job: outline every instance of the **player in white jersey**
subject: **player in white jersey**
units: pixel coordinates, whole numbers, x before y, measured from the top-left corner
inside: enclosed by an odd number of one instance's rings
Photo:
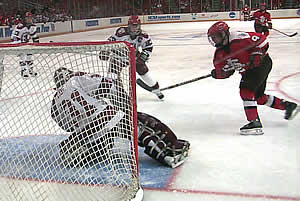
[[[129,109],[129,97],[122,97],[120,102],[115,94],[121,90],[116,81],[111,78],[107,78],[94,74],[89,74],[82,72],[73,72],[65,68],[59,68],[54,75],[54,81],[56,85],[56,93],[52,101],[51,110],[51,116],[56,123],[64,130],[70,134],[67,139],[60,143],[60,154],[63,160],[70,166],[81,166],[86,165],[93,161],[101,160],[108,156],[109,151],[113,145],[112,137],[116,140],[118,130],[122,129],[130,133],[130,129],[123,128],[126,120],[124,111]],[[137,113],[138,125],[138,145],[145,148],[145,153],[162,164],[167,165],[174,168],[182,164],[187,158],[190,145],[188,141],[178,139],[171,129],[153,116],[139,112]]]
[[[153,49],[153,44],[151,38],[148,34],[141,30],[141,22],[138,16],[131,16],[128,21],[128,27],[121,27],[117,29],[115,33],[108,38],[109,41],[125,41],[133,45],[136,51],[136,70],[142,79],[138,79],[137,82],[141,87],[156,94],[162,100],[164,96],[160,90],[158,82],[151,77],[148,66],[146,64],[150,57]]]
[[[25,23],[21,23],[17,24],[12,33],[11,37],[12,43],[28,43],[31,38],[34,43],[39,42],[39,38],[36,32],[36,27],[32,22],[32,13],[28,12],[25,15]],[[30,76],[34,77],[38,75],[37,74],[33,69],[33,63],[32,54],[21,54],[20,57],[20,61],[19,63],[21,67],[21,76],[25,78],[27,78]]]

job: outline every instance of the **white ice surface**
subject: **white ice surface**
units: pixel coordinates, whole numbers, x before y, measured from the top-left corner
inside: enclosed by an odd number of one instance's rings
[[[260,105],[258,109],[264,128],[265,134],[261,136],[239,136],[239,128],[246,123],[242,102],[239,96],[238,84],[241,76],[237,73],[229,79],[225,80],[216,80],[209,78],[176,88],[164,91],[165,97],[164,101],[160,101],[153,95],[139,88],[137,89],[138,105],[138,110],[152,114],[171,127],[178,137],[190,141],[191,145],[190,157],[186,163],[178,169],[172,181],[165,190],[145,189],[145,201],[206,201],[281,200],[300,200],[300,115],[290,122],[283,119],[283,111],[271,109]],[[153,54],[148,65],[153,77],[159,81],[161,87],[164,87],[210,73],[212,66],[212,60],[214,49],[209,43],[206,36],[207,29],[215,22],[196,22],[188,23],[142,25],[143,29],[151,35],[154,43],[154,49]],[[273,60],[273,69],[269,76],[266,93],[300,103],[300,67],[299,63],[300,49],[300,35],[290,38],[271,30],[269,53]],[[40,42],[91,41],[105,40],[116,28],[43,38]],[[273,27],[287,33],[300,32],[300,19],[273,20]],[[232,30],[254,31],[253,22],[232,21],[228,23]]]

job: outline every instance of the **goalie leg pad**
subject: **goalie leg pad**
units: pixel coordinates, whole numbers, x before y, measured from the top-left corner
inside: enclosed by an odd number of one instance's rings
[[[138,140],[139,146],[146,147],[144,152],[152,158],[165,165],[167,165],[173,168],[177,167],[183,163],[187,158],[190,145],[187,141],[183,140],[179,140],[170,128],[154,117],[147,114],[138,112]]]

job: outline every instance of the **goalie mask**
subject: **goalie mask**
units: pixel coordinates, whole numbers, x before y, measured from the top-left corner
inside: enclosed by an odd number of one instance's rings
[[[221,21],[214,23],[209,29],[207,34],[209,42],[215,47],[221,47],[227,45],[229,42],[229,27],[225,22]]]
[[[128,31],[131,37],[135,37],[141,33],[141,22],[139,18],[137,17],[139,16],[131,16],[128,21]]]
[[[71,74],[74,72],[66,68],[62,67],[58,69],[57,69],[54,74],[54,80],[56,87],[56,88],[60,88],[62,86],[71,78]]]

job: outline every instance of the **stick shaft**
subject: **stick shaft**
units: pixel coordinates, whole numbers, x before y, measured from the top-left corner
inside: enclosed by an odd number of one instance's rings
[[[293,37],[293,36],[297,35],[297,32],[296,32],[292,34],[287,34],[281,31],[274,28],[271,28],[274,30],[284,35],[289,37]]]
[[[160,91],[162,91],[170,89],[184,85],[190,83],[203,79],[210,77],[211,77],[211,74],[206,75],[202,76],[189,80],[183,82],[168,86],[169,87],[161,88]]]

